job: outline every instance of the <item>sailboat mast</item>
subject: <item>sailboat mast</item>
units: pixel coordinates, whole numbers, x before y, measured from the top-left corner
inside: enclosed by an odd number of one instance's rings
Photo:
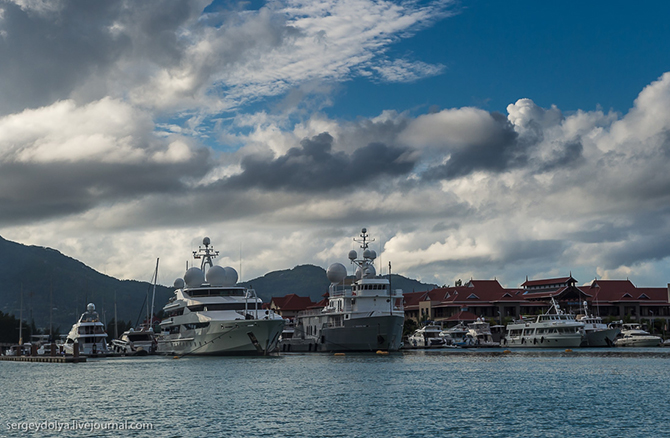
[[[21,282],[20,293],[20,315],[19,336],[19,345],[23,345],[22,330],[22,319],[23,299],[23,287]]]
[[[151,309],[149,323],[149,329],[150,327],[153,331],[153,317],[154,307],[156,288],[157,279],[159,262],[159,258],[157,258],[156,266],[154,275],[153,288],[153,294],[151,304]]]

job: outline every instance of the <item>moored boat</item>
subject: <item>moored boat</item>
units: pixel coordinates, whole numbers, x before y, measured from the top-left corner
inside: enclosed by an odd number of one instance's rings
[[[470,337],[474,340],[474,347],[482,348],[491,347],[499,347],[500,343],[494,341],[489,323],[485,322],[482,318],[478,318],[477,320],[472,323],[468,324],[468,333]]]
[[[72,327],[66,338],[63,348],[65,353],[71,355],[75,353],[75,343],[78,344],[78,353],[87,356],[104,356],[110,353],[107,344],[107,334],[93,303],[87,304],[87,311],[83,313],[77,322]]]
[[[503,345],[509,347],[538,348],[570,348],[579,347],[583,340],[583,330],[584,324],[576,321],[573,315],[564,313],[552,298],[552,304],[548,311],[532,320],[522,318],[507,325],[507,333]]]
[[[440,347],[445,346],[445,339],[439,335],[443,329],[439,326],[434,324],[427,324],[413,332],[408,338],[409,348],[421,348]]]
[[[621,335],[614,341],[614,345],[618,347],[656,347],[661,346],[662,340],[659,336],[655,336],[642,329],[640,324],[636,323],[621,323]],[[619,324],[614,323],[611,325],[616,326]]]
[[[212,260],[219,254],[210,245],[210,238],[204,237],[202,246],[193,253],[194,259],[202,259],[201,266],[188,269],[183,279],[179,278],[174,282],[175,294],[163,308],[165,318],[160,322],[161,334],[157,338],[157,351],[164,354],[185,355],[267,355],[275,350],[284,325],[284,320],[272,311],[263,309],[263,302],[252,289],[237,285],[238,275],[234,268],[214,265]]]
[[[329,288],[327,305],[320,309],[310,309],[300,312],[295,318],[295,327],[292,337],[282,341],[281,351],[320,351],[327,352],[362,351],[397,351],[402,345],[402,333],[404,321],[403,296],[401,289],[393,290],[389,279],[377,276],[373,263],[376,258],[376,252],[368,248],[370,240],[367,230],[363,228],[359,240],[354,239],[361,244],[363,258],[359,259],[356,250],[349,251],[349,260],[357,267],[353,283],[347,284],[347,271],[344,265],[335,262],[327,269],[327,276],[331,283]]]
[[[576,316],[576,321],[584,323],[584,340],[582,344],[583,347],[610,347],[614,346],[614,341],[621,331],[618,327],[610,327],[602,322],[602,317],[590,315],[588,313],[587,301],[583,303],[585,314]]]

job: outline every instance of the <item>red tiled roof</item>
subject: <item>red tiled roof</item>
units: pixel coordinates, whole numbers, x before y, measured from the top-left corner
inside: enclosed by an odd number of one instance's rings
[[[527,280],[520,286],[525,287],[540,286],[544,285],[559,284],[564,284],[571,280],[576,281],[573,277],[569,276],[570,277],[565,277],[549,279],[531,280]]]
[[[623,301],[638,301],[643,300],[668,302],[668,292],[667,288],[638,288],[629,280],[594,280],[590,286],[582,286],[580,289],[592,295],[594,301],[612,302]],[[642,297],[643,293],[647,298]]]
[[[273,297],[271,301],[278,308],[285,311],[300,311],[306,309],[314,304],[309,297],[301,297],[295,294],[290,294],[283,297]]]

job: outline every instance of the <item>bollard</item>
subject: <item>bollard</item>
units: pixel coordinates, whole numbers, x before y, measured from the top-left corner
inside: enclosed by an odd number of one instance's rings
[[[52,356],[56,356],[56,345],[55,343],[51,343],[50,348],[50,355]]]
[[[32,356],[36,356],[37,354],[37,345],[35,344],[31,344],[30,355]]]
[[[79,356],[79,344],[78,342],[74,342],[73,347],[73,356],[76,358],[80,357]]]

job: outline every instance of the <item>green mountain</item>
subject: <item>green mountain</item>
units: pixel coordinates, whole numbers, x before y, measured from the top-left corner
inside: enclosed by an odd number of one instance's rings
[[[259,297],[265,302],[269,302],[272,297],[281,297],[292,293],[309,297],[316,302],[321,300],[323,295],[328,292],[329,283],[324,268],[312,265],[301,265],[291,269],[270,272],[264,276],[241,284],[254,288]],[[391,282],[393,289],[401,289],[406,292],[430,290],[438,286],[433,284],[427,284],[392,273]]]
[[[48,327],[52,308],[53,328],[59,327],[61,333],[66,333],[85,309],[87,303],[92,302],[103,320],[109,322],[114,318],[115,295],[116,297],[118,321],[130,321],[135,324],[146,300],[147,292],[151,292],[152,287],[151,283],[128,280],[119,280],[96,271],[80,262],[53,249],[36,246],[27,246],[0,238],[0,308],[1,312],[15,315],[18,319],[23,299],[23,319],[29,323],[33,319],[37,327]],[[172,293],[171,289],[162,286],[156,286],[155,308],[160,310]],[[145,309],[141,315],[147,314]]]
[[[131,280],[119,280],[96,271],[80,262],[53,249],[36,246],[27,246],[0,238],[0,312],[18,317],[22,307],[24,321],[30,324],[33,320],[38,328],[48,328],[52,309],[53,327],[60,329],[60,333],[66,333],[84,311],[87,303],[94,303],[103,321],[109,323],[114,317],[114,306],[116,301],[118,319],[134,325],[146,315],[145,301],[152,288],[150,283]],[[263,276],[241,284],[255,289],[264,302],[269,302],[272,297],[279,297],[294,293],[301,296],[307,296],[316,302],[328,291],[329,282],[324,269],[313,265],[301,265],[291,269],[271,272]],[[429,290],[437,286],[392,274],[392,288],[407,292]],[[173,293],[172,288],[157,285],[154,311],[159,312]]]

